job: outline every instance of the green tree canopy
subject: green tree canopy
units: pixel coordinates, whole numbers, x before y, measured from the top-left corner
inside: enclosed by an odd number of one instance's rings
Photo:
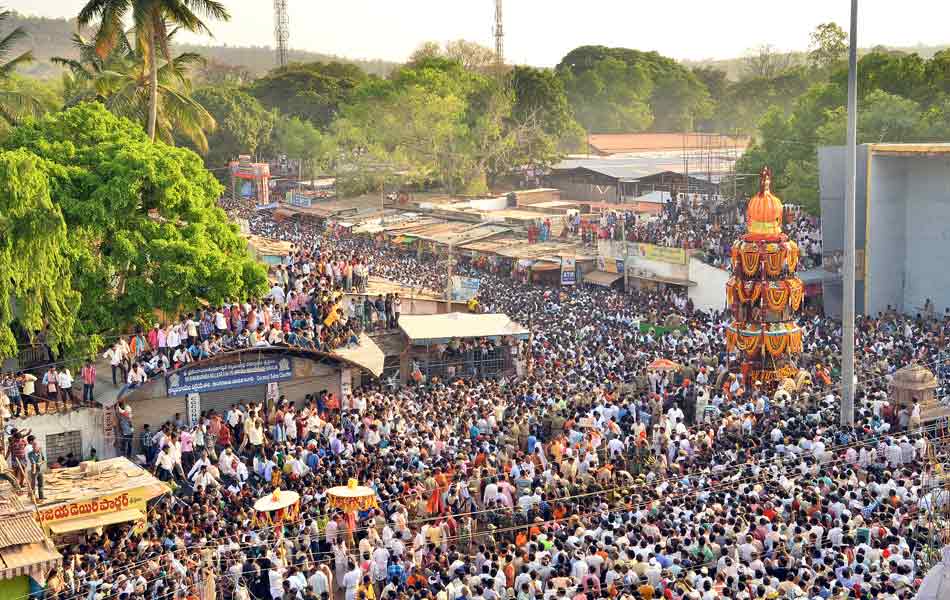
[[[277,150],[286,154],[289,158],[301,161],[302,167],[302,174],[308,177],[315,177],[320,174],[322,165],[328,160],[331,150],[329,138],[316,129],[310,122],[294,117],[287,117],[281,116],[276,122],[274,130],[272,143]]]
[[[75,350],[69,337],[121,330],[157,309],[172,311],[193,307],[197,297],[212,303],[262,292],[266,286],[265,270],[249,256],[246,244],[215,202],[224,190],[193,151],[151,141],[138,124],[112,115],[100,103],[85,103],[67,110],[49,114],[16,127],[1,147],[17,158],[21,170],[36,164],[36,176],[14,178],[19,171],[0,171],[0,189],[24,188],[30,191],[21,195],[37,212],[32,225],[13,229],[12,246],[18,250],[36,243],[31,234],[50,218],[48,232],[56,232],[57,245],[47,241],[58,276],[55,282],[64,296],[49,296],[56,305],[74,303],[75,322],[63,315],[55,333],[66,351]],[[42,315],[52,328],[55,314],[67,314],[65,308]],[[55,218],[56,210],[62,215],[63,228]],[[47,194],[54,206],[45,206]]]
[[[45,330],[47,342],[53,347],[73,344],[80,296],[62,276],[70,271],[70,254],[66,224],[61,209],[52,198],[47,171],[56,168],[26,150],[0,151],[0,356],[16,356],[17,341],[12,328],[14,324],[31,336]]]
[[[450,191],[484,192],[489,185],[517,165],[550,162],[558,153],[559,134],[576,135],[561,90],[545,76],[529,71],[514,71],[516,79],[495,77],[465,69],[460,61],[440,56],[419,56],[416,61],[395,72],[389,80],[369,80],[354,93],[355,101],[345,107],[334,126],[335,151],[334,168],[338,176],[352,182],[364,181],[352,175],[360,164],[375,174],[372,181],[389,180],[392,173],[399,173],[406,182],[419,185],[438,184]]]
[[[848,51],[848,35],[836,22],[827,22],[817,26],[810,36],[808,59],[813,66],[819,69],[826,69],[834,66],[844,58]]]
[[[624,48],[610,48],[602,46],[583,46],[570,51],[556,67],[557,74],[562,79],[577,120],[589,131],[601,133],[642,131],[651,128],[660,131],[674,130],[689,126],[710,114],[709,94],[702,82],[688,69],[674,60],[653,52],[645,52]]]
[[[242,90],[228,87],[206,87],[195,92],[193,98],[209,112],[217,124],[217,128],[208,140],[209,151],[206,157],[206,163],[213,168],[222,167],[229,159],[233,159],[242,154],[254,155],[269,143],[274,126],[275,118],[272,112],[265,110],[258,100]]]
[[[333,62],[315,62],[311,63],[294,63],[274,70],[253,82],[248,91],[268,109],[278,109],[282,114],[306,120],[319,129],[326,129],[343,106],[349,102],[355,89],[369,78],[360,68],[352,64]]]
[[[549,163],[557,152],[572,152],[580,150],[584,143],[584,132],[575,119],[561,79],[552,70],[521,66],[513,68],[509,75],[511,88],[514,96],[514,103],[512,107],[512,118],[519,123],[537,122],[548,139],[537,142],[548,144],[549,152],[540,151],[533,156],[533,161],[542,164]]]

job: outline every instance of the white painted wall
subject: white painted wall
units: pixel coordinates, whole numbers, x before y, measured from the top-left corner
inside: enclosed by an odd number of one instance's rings
[[[91,448],[95,448],[99,458],[104,459],[116,456],[116,450],[112,444],[105,444],[104,435],[103,409],[97,408],[82,408],[71,412],[32,416],[24,419],[17,419],[13,420],[15,427],[29,429],[37,438],[45,455],[46,451],[46,436],[50,434],[58,434],[70,431],[81,431],[83,457],[87,457]],[[46,456],[50,464],[58,457]]]
[[[489,211],[506,209],[507,205],[507,199],[504,195],[500,197],[492,198],[473,199],[468,202],[469,207],[473,209]]]
[[[691,256],[689,262],[689,280],[697,282],[696,286],[688,288],[688,296],[693,302],[695,309],[705,311],[724,310],[726,306],[725,286],[730,276],[729,272],[709,265]]]

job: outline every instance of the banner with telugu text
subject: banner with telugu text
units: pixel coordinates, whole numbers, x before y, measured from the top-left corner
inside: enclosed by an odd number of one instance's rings
[[[64,520],[136,509],[145,510],[148,500],[156,496],[155,490],[147,486],[122,492],[80,501],[65,503],[48,508],[42,507],[37,510],[36,517],[39,522],[47,524]]]

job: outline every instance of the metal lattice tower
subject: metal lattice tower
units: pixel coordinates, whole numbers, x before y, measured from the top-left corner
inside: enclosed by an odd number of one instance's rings
[[[495,46],[496,60],[498,64],[504,64],[504,43],[503,20],[502,4],[503,0],[495,0],[495,29],[494,33],[495,39]]]
[[[277,64],[280,67],[286,66],[288,59],[289,17],[287,8],[288,0],[274,0],[274,30]]]

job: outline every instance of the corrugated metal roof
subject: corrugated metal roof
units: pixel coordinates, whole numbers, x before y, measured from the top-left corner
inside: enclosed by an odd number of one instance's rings
[[[42,542],[46,539],[43,532],[32,513],[21,513],[23,514],[12,516],[6,516],[0,520],[0,548],[7,548],[11,546]]]
[[[12,486],[7,481],[0,481],[0,519],[8,515],[14,515],[23,512],[25,508],[15,493]]]
[[[461,249],[481,252],[492,253],[497,252],[498,250],[506,247],[525,243],[525,238],[502,237],[500,238],[494,238],[486,240],[481,240],[467,243],[460,246]]]

